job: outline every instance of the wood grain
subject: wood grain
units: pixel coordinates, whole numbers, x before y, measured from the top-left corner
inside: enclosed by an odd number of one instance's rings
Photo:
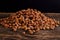
[[[60,27],[57,27],[53,30],[41,30],[33,35],[26,34],[24,35],[21,30],[19,30],[15,32],[9,29],[7,29],[2,26],[0,26],[0,40],[60,40]],[[55,18],[55,19],[60,21],[60,13],[45,13],[46,16],[53,18]],[[0,13],[0,18],[4,18],[9,16],[10,14],[14,14],[12,13]]]

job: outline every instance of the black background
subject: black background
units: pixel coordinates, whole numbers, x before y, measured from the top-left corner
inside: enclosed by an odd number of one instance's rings
[[[24,9],[30,8],[37,9],[43,12],[60,12],[60,0],[0,0],[0,12],[15,12],[19,10]]]

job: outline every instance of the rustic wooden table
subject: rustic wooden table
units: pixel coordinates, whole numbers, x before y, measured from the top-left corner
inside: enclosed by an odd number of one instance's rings
[[[20,32],[23,32],[19,30],[15,32],[9,29],[3,28],[5,27],[0,26],[0,40],[60,40],[60,27],[57,27],[53,30],[41,30],[33,35],[25,34],[27,35],[25,35]],[[55,18],[55,19],[60,21],[60,13],[45,13],[45,15],[51,17],[51,18]],[[11,14],[13,13],[0,13],[0,18],[1,18],[7,17]]]

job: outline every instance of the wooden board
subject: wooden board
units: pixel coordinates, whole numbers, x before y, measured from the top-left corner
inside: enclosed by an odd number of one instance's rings
[[[19,30],[15,32],[9,29],[3,28],[5,27],[0,26],[0,40],[60,40],[60,27],[57,27],[53,30],[41,30],[33,35],[25,34],[27,35],[22,34],[22,31]],[[60,13],[45,13],[46,16],[53,18],[55,18],[55,19],[60,21]],[[11,14],[13,13],[0,13],[0,18],[1,18],[7,17]]]

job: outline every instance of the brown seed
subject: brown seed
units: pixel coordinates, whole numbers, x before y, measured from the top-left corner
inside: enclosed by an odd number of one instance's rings
[[[36,31],[39,31],[41,29],[37,28]]]
[[[25,34],[25,32],[22,33]]]
[[[30,27],[26,28],[29,30],[30,30]]]
[[[40,27],[40,29],[43,29],[43,27]]]
[[[53,29],[56,27],[54,26],[49,27],[52,29]]]
[[[24,28],[25,32],[27,29],[26,25]]]
[[[46,29],[51,29],[48,27],[46,27]]]
[[[33,26],[28,26],[31,28],[29,29],[34,29]]]
[[[15,28],[11,28],[14,30],[12,31],[17,31],[17,29]]]
[[[33,34],[32,30],[29,30],[29,33],[32,34]]]
[[[56,25],[57,28],[59,25]]]
[[[36,32],[34,29],[33,32]]]
[[[16,27],[19,29],[22,27],[20,26]]]
[[[10,26],[8,24],[4,24],[4,25],[6,28]]]

